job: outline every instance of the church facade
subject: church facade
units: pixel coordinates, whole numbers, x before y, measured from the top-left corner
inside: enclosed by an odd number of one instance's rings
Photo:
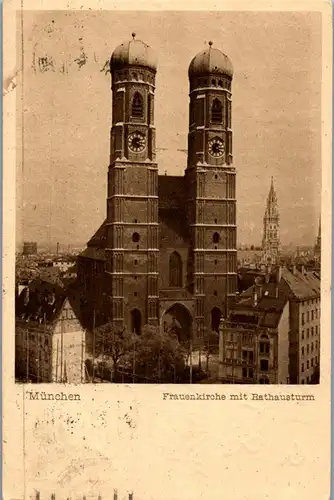
[[[107,211],[105,221],[90,240],[78,260],[78,277],[82,295],[81,304],[83,312],[97,323],[111,320],[117,327],[126,328],[139,334],[144,325],[151,325],[167,329],[169,325],[177,324],[182,338],[198,341],[210,330],[218,331],[221,317],[226,317],[229,299],[237,292],[236,199],[236,176],[232,152],[232,89],[233,67],[228,57],[209,43],[208,47],[193,58],[189,67],[189,106],[188,158],[184,176],[159,175],[156,157],[154,113],[157,64],[153,50],[133,35],[133,40],[122,44],[114,50],[110,62],[112,85],[112,125],[110,135],[110,157],[108,173]]]

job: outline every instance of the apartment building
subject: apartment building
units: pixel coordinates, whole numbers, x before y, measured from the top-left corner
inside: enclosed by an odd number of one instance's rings
[[[53,284],[39,280],[35,280],[24,288],[17,299],[16,310],[15,349],[15,375],[17,380],[28,381],[40,383],[56,382],[79,383],[84,382],[85,376],[84,368],[85,352],[85,331],[81,324],[75,299],[70,295],[66,296],[62,289]]]
[[[315,383],[319,380],[320,360],[320,324],[321,308],[320,285],[320,277],[318,273],[314,272],[299,271],[294,268],[292,272],[284,268],[282,277],[288,289],[289,299],[290,335],[290,383],[295,384],[304,384]]]
[[[269,274],[264,283],[257,282],[247,290],[243,292],[230,308],[228,319],[220,324],[219,367],[219,378],[222,383],[255,384],[284,384],[289,383],[289,301],[279,268],[274,280],[270,280]]]

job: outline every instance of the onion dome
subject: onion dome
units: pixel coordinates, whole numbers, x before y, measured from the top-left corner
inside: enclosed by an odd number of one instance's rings
[[[229,58],[222,52],[218,49],[212,47],[213,43],[209,41],[209,47],[195,56],[190,63],[188,72],[189,78],[211,74],[228,75],[231,79],[233,76],[233,67],[231,62]]]
[[[111,70],[129,66],[138,66],[147,68],[156,71],[157,67],[157,60],[154,51],[146,44],[140,40],[135,40],[135,32],[132,35],[132,40],[123,43],[116,48],[111,56],[110,65]]]

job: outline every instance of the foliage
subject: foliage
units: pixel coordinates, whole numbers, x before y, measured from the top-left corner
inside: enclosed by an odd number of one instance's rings
[[[117,372],[120,362],[124,359],[133,351],[138,338],[135,334],[130,334],[123,328],[117,328],[111,321],[95,329],[95,357],[100,357],[112,360],[114,372]]]
[[[219,333],[215,331],[209,331],[206,335],[204,339],[204,351],[208,354],[206,355],[214,354],[218,353],[219,349]]]
[[[148,379],[166,383],[171,383],[176,381],[184,370],[185,364],[185,353],[176,336],[168,332],[162,332],[159,328],[150,326],[145,326],[136,346],[135,359],[135,367],[136,373],[141,374]]]

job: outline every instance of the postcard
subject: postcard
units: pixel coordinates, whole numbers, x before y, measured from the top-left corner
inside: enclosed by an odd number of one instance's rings
[[[316,0],[293,2],[148,2],[56,2],[37,0],[7,1],[4,6],[3,328],[4,500],[86,499],[107,500],[261,500],[329,498],[330,490],[331,246],[332,90],[332,4]]]

